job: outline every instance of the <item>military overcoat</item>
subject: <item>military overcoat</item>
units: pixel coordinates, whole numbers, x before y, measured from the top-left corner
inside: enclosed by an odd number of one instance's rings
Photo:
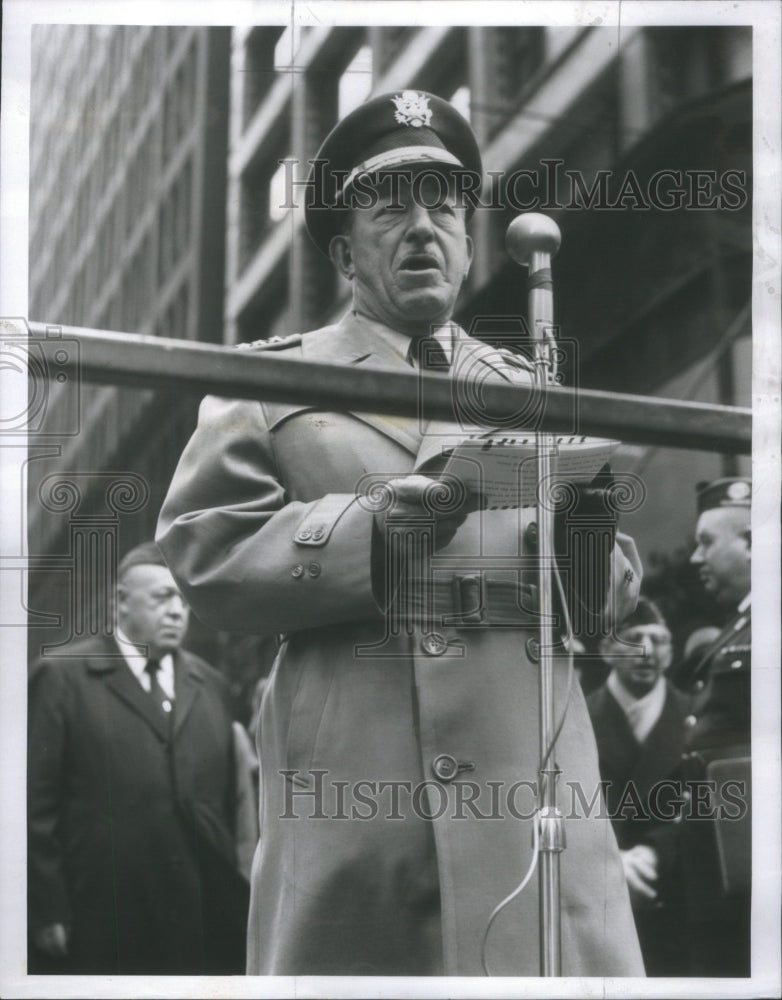
[[[532,510],[479,511],[469,515],[452,542],[432,559],[438,620],[420,625],[383,616],[372,562],[374,518],[370,503],[357,496],[371,489],[371,476],[404,476],[439,454],[439,428],[414,420],[208,398],[174,477],[160,520],[157,538],[196,615],[220,629],[282,633],[283,641],[263,701],[259,731],[262,778],[261,836],[253,867],[248,967],[250,974],[482,975],[481,945],[493,909],[518,885],[532,858],[532,824],[539,757],[537,665],[531,657],[535,574],[519,568]],[[614,834],[593,800],[599,781],[595,741],[578,684],[574,684],[557,750],[567,842],[562,858],[563,971],[567,976],[642,975],[641,959]],[[352,313],[339,324],[280,345],[286,356],[356,366],[403,368],[406,363],[371,322]],[[538,975],[538,881],[537,876],[495,920],[485,947],[490,969],[496,975]],[[475,376],[529,380],[529,369],[459,331],[455,354]],[[620,616],[634,607],[640,576],[618,544],[613,553],[613,597]],[[565,669],[557,680],[557,714],[566,707]]]

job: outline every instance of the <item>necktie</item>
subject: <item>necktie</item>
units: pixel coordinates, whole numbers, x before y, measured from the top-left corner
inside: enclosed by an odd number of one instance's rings
[[[148,673],[150,680],[150,695],[158,707],[167,715],[171,713],[173,708],[172,701],[161,686],[158,677],[158,673],[161,668],[160,661],[153,659],[149,659],[144,669]]]
[[[415,366],[428,371],[439,371],[448,372],[450,365],[446,353],[439,341],[433,337],[419,339],[411,342],[409,353],[410,360]]]

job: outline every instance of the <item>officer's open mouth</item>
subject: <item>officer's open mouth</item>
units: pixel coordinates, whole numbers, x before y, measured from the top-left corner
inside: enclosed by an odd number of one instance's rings
[[[421,253],[410,255],[404,258],[401,264],[400,270],[410,270],[419,271],[433,269],[439,269],[440,265],[438,259],[431,254]]]

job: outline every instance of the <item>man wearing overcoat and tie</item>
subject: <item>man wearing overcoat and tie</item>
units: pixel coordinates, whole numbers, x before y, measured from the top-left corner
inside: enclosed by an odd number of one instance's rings
[[[62,658],[54,651],[36,662],[30,673],[28,780],[28,912],[31,971],[91,975],[236,974],[244,969],[248,886],[238,871],[235,839],[236,765],[227,685],[210,665],[180,647],[188,624],[188,608],[156,545],[149,541],[130,550],[117,567],[117,621],[114,636],[89,636]]]
[[[474,505],[440,503],[435,479],[444,462],[442,445],[455,440],[456,426],[313,407],[206,398],[161,512],[157,538],[196,615],[220,629],[281,633],[282,643],[263,701],[258,733],[262,768],[261,841],[254,861],[248,940],[249,974],[483,975],[482,943],[493,909],[517,887],[531,859],[539,761],[538,666],[530,639],[537,635],[536,570],[521,564],[534,550],[533,509],[476,510]],[[481,157],[469,124],[446,102],[431,94],[407,91],[373,98],[337,125],[318,153],[306,216],[308,232],[353,289],[352,308],[337,324],[250,350],[272,349],[283,357],[402,372],[422,367],[527,385],[534,377],[528,360],[472,339],[450,319],[473,256],[458,174],[481,175]],[[562,954],[564,975],[595,976],[643,974],[621,862],[610,824],[597,806],[565,820],[567,847],[562,856]],[[539,975],[538,889],[535,877],[493,922],[484,950],[492,975]],[[557,713],[567,710],[555,756],[562,782],[577,783],[589,801],[600,784],[594,735],[577,683],[568,687],[564,665],[556,681]],[[607,556],[600,602],[617,620],[634,608],[641,570],[632,541],[621,534]]]

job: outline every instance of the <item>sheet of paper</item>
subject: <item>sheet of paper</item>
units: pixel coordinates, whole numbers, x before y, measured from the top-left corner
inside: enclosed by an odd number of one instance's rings
[[[467,489],[484,497],[486,506],[490,509],[535,506],[538,488],[535,435],[510,436],[504,433],[471,435],[455,447],[442,474],[455,476]],[[552,462],[553,481],[589,482],[609,459],[618,442],[606,439],[577,436],[555,437]]]

